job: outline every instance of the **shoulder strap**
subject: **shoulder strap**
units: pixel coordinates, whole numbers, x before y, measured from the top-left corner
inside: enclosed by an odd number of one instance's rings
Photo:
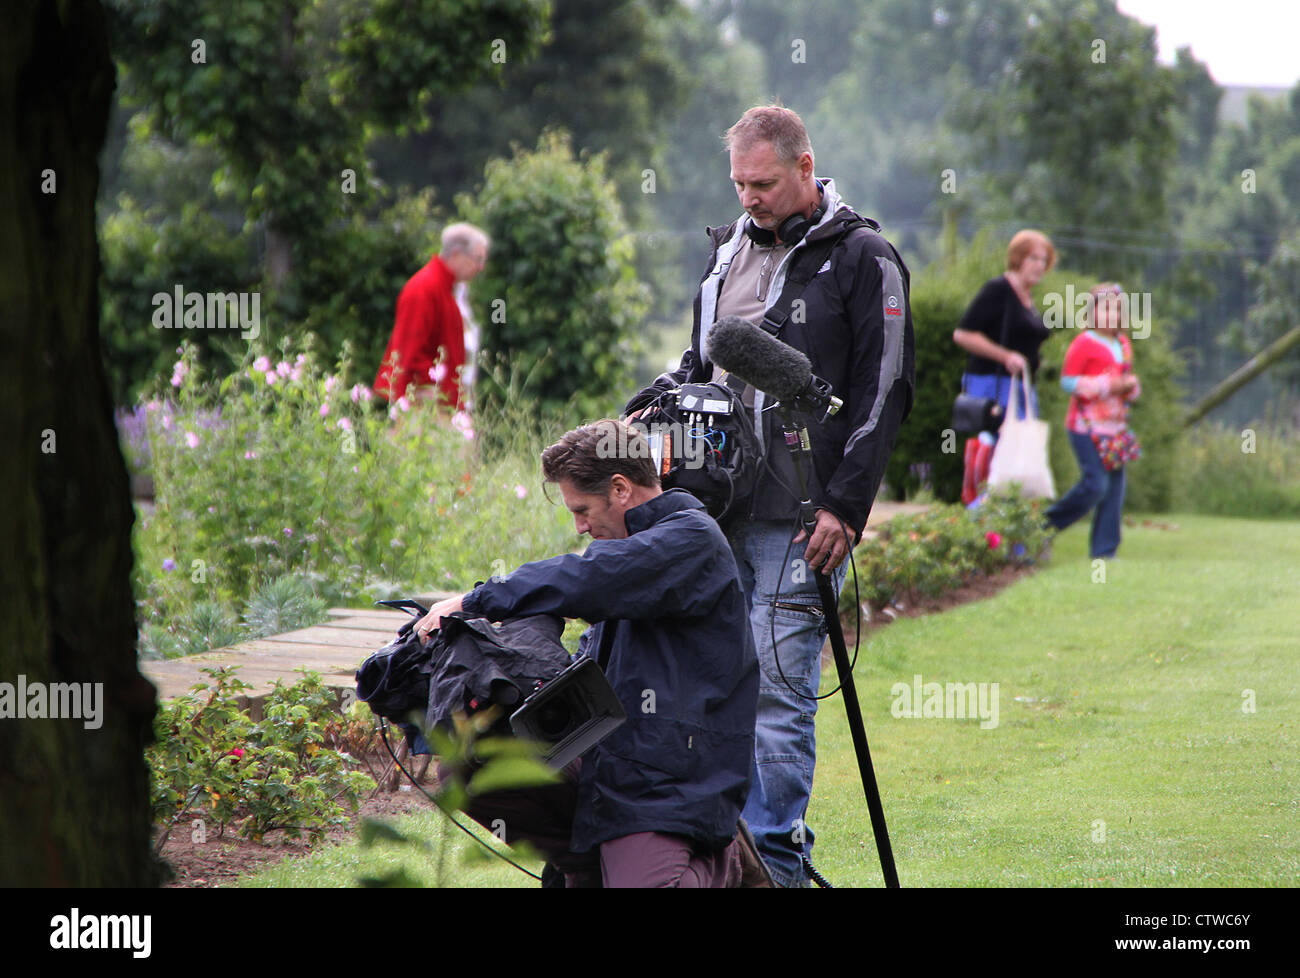
[[[872,228],[872,224],[860,218],[856,218],[845,223],[838,232],[809,243],[794,253],[782,292],[775,303],[766,312],[760,326],[772,336],[778,336],[789,317],[792,305],[820,270],[835,246],[847,235],[858,228]]]

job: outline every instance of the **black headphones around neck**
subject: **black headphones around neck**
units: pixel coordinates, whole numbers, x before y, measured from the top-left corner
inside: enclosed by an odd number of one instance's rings
[[[763,247],[770,247],[778,243],[791,246],[802,240],[805,235],[821,221],[826,212],[825,192],[820,195],[820,202],[811,217],[806,218],[800,213],[794,214],[784,220],[774,232],[756,225],[751,217],[746,216],[743,226],[745,233],[754,244]]]

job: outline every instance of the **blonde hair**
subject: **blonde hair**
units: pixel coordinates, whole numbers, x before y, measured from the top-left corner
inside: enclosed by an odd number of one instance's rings
[[[1039,231],[1031,229],[1023,229],[1014,235],[1008,247],[1006,265],[1006,271],[1018,271],[1025,258],[1038,246],[1042,246],[1046,248],[1048,255],[1046,270],[1053,268],[1056,260],[1056,253],[1052,242],[1046,235]]]

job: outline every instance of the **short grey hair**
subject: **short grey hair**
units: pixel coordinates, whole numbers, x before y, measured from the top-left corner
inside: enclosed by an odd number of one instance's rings
[[[490,246],[490,238],[483,230],[469,223],[461,222],[449,225],[442,231],[441,240],[441,254],[448,255],[459,253],[470,253],[480,244],[486,251]]]
[[[795,166],[804,152],[812,155],[811,142],[803,122],[795,111],[778,105],[752,107],[725,133],[723,139],[728,150],[748,151],[755,143],[762,141],[769,142],[773,147],[778,158],[787,166]]]

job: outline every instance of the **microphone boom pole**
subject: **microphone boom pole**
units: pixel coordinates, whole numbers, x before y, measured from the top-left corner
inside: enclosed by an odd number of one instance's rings
[[[737,317],[726,317],[714,325],[709,337],[710,357],[714,363],[760,390],[775,395],[780,402],[785,442],[792,458],[798,482],[800,523],[810,537],[816,525],[815,507],[809,496],[805,465],[811,465],[811,446],[807,425],[795,420],[798,407],[831,412],[839,408],[839,400],[830,396],[830,386],[813,375],[808,357],[752,324]],[[838,612],[838,605],[830,577],[820,570],[813,571],[831,643],[853,743],[885,884],[892,889],[900,886],[851,667]]]
[[[833,652],[854,748],[885,883],[890,889],[900,887],[879,791],[875,776],[865,729],[838,611],[838,604],[830,577],[818,568],[814,573],[824,614],[829,626],[829,638]],[[810,537],[816,525],[815,508],[808,494],[804,463],[812,460],[807,426],[793,422],[791,413],[782,408],[783,428],[786,445],[793,458],[801,497],[799,516],[801,524]]]

